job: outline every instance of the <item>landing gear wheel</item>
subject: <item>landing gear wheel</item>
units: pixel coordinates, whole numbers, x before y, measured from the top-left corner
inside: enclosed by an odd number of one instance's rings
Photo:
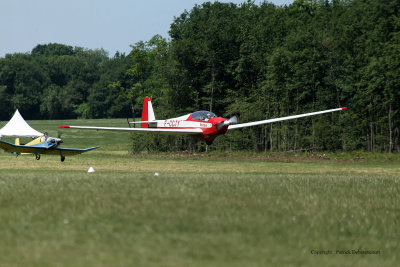
[[[36,160],[40,160],[40,154],[36,154]]]
[[[61,162],[64,162],[65,158],[65,156],[61,155]]]

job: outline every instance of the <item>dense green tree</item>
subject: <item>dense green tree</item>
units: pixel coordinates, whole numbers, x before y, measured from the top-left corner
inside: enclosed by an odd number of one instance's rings
[[[290,115],[349,105],[349,111],[233,131],[225,138],[218,138],[210,149],[232,150],[237,149],[250,149],[256,151],[363,150],[372,151],[400,151],[400,72],[400,3],[396,0],[297,0],[287,6],[279,6],[266,2],[255,4],[253,0],[237,5],[231,3],[205,2],[175,17],[169,32],[170,40],[157,35],[147,41],[136,42],[128,55],[117,53],[110,58],[105,50],[93,50],[55,43],[38,45],[29,53],[7,55],[0,59],[0,118],[6,120],[18,107],[26,118],[41,119],[123,117],[139,117],[143,98],[149,95],[152,99],[157,118],[174,117],[200,109],[211,110],[221,116],[238,115],[243,122]],[[207,146],[187,137],[148,135],[135,138],[133,151],[149,150],[204,150]]]

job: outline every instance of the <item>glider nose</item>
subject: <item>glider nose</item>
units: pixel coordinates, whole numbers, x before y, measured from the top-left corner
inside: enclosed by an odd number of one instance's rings
[[[237,116],[235,115],[231,117],[228,121],[229,121],[229,125],[237,124],[238,122],[239,121]]]
[[[230,125],[236,124],[238,123],[238,119],[236,115],[232,117],[228,120],[228,119],[221,118],[222,120],[220,122],[216,123],[216,126],[217,130],[221,130],[221,129]]]
[[[220,117],[216,117],[215,119],[214,117],[212,122],[215,126],[218,131],[219,131],[226,126],[226,124],[228,121],[228,119]]]

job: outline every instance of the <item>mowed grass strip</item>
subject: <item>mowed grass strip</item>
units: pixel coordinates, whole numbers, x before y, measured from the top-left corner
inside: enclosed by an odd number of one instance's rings
[[[67,156],[65,162],[60,162],[60,157],[55,155],[42,155],[41,160],[36,162],[34,154],[29,154],[17,156],[3,152],[0,153],[0,169],[4,170],[8,169],[45,170],[78,170],[85,171],[91,166],[97,170],[110,171],[151,172],[167,172],[204,173],[275,173],[279,174],[283,173],[290,174],[327,174],[331,173],[344,174],[375,174],[379,175],[386,174],[400,175],[400,165],[397,161],[381,162],[376,162],[372,161],[364,162],[358,162],[318,161],[296,162],[285,162],[262,160],[234,159],[213,157],[207,158],[192,156],[187,158],[180,156],[176,158],[166,156],[152,155],[132,155],[125,151],[110,151],[99,149],[75,156]]]
[[[90,153],[68,158],[62,164],[57,157],[43,156],[39,162],[32,156],[21,156],[17,158],[9,154],[0,154],[0,266],[229,266],[301,265],[312,266],[392,266],[398,264],[399,216],[399,168],[396,163],[377,163],[297,162],[291,163],[200,158],[178,159],[139,157],[109,153]],[[380,255],[337,255],[335,251],[358,250],[380,250]],[[311,250],[333,250],[333,255],[314,255]],[[86,173],[90,165],[96,169],[95,173]]]

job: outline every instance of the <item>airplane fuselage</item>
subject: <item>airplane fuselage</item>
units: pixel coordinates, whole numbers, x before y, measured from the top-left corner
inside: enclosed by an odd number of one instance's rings
[[[228,128],[228,125],[224,125],[224,121],[228,121],[228,119],[222,117],[218,117],[214,114],[210,112],[204,111],[198,111],[186,115],[174,118],[163,120],[159,120],[152,122],[147,123],[143,123],[140,125],[144,128],[167,129],[199,129],[203,132],[196,134],[189,134],[192,136],[208,143],[211,144],[216,137],[221,134],[225,134]]]

